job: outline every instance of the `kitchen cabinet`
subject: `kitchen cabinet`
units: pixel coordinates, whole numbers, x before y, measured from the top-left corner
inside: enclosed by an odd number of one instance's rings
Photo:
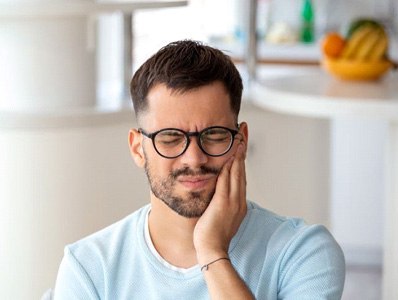
[[[242,107],[240,115],[240,121],[247,121],[249,129],[249,144],[246,162],[247,184],[247,198],[280,215],[303,218],[309,224],[322,224],[329,227],[330,223],[329,212],[329,173],[330,169],[329,160],[329,122],[325,120],[280,114],[266,109],[261,109],[256,105],[250,102],[245,102]]]

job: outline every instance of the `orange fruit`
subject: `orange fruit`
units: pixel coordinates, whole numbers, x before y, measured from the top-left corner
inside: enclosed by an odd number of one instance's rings
[[[331,32],[326,34],[323,38],[321,42],[321,47],[323,54],[329,57],[335,58],[339,56],[341,53],[345,45],[345,41],[343,37],[338,33],[334,32]]]

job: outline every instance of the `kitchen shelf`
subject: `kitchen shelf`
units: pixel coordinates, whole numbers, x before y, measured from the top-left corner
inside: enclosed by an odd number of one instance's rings
[[[259,41],[257,44],[257,63],[261,64],[302,65],[319,65],[322,55],[320,49],[320,40],[310,44],[297,43],[295,44],[271,44],[264,41]],[[233,58],[236,63],[241,63],[245,62],[246,52],[247,52],[244,44],[236,41],[229,41],[211,40],[210,43],[214,46],[224,51]],[[391,59],[397,62],[398,60],[398,38],[393,37],[390,42],[390,47],[389,52]]]

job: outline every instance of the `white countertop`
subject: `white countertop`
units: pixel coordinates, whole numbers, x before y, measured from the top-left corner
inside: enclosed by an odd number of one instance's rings
[[[319,67],[308,67],[299,69],[290,73],[285,72],[283,75],[265,76],[259,71],[259,79],[251,84],[250,93],[251,100],[259,106],[279,112],[314,117],[360,116],[364,117],[381,118],[391,120],[398,120],[398,71],[392,71],[379,81],[359,82],[361,81],[345,81],[337,79],[327,73]]]
[[[0,111],[0,129],[28,129],[61,128],[102,126],[127,122],[135,122],[134,110],[131,103],[126,103],[107,107],[103,106],[91,107],[86,107],[70,109],[62,109],[39,110],[35,111],[29,110],[23,111],[17,110]]]

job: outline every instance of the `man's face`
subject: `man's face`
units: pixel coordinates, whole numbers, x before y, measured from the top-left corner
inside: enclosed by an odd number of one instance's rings
[[[197,143],[197,137],[191,137],[191,143],[183,155],[173,159],[168,159],[160,156],[155,150],[150,139],[142,136],[142,144],[145,161],[144,165],[153,196],[162,201],[181,216],[192,218],[200,217],[207,207],[214,193],[218,175],[225,162],[235,153],[237,142],[236,140],[231,150],[223,156],[217,157],[211,157],[202,152]],[[149,110],[141,117],[141,126],[145,131],[150,133],[166,128],[178,128],[188,132],[198,131],[211,126],[221,126],[236,129],[236,119],[231,110],[229,96],[221,83],[218,82],[183,93],[172,91],[162,84],[154,86],[148,94]]]

